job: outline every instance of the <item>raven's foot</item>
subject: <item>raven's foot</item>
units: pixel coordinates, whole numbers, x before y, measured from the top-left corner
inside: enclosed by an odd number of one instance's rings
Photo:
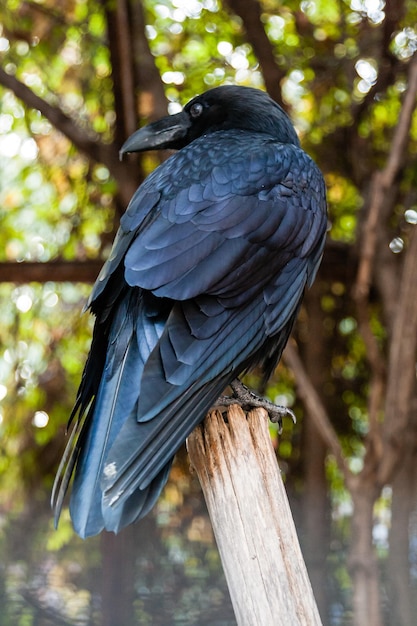
[[[269,418],[273,423],[277,423],[279,428],[279,434],[282,430],[282,418],[289,416],[296,424],[296,417],[293,411],[287,407],[276,405],[270,401],[257,395],[252,391],[237,378],[229,384],[233,392],[231,396],[220,396],[213,407],[222,406],[229,406],[233,404],[239,404],[243,409],[258,408],[263,408],[267,411]]]

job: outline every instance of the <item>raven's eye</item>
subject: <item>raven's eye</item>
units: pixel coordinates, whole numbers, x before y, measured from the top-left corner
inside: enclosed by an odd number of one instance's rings
[[[201,103],[197,102],[190,107],[190,114],[192,118],[196,118],[200,116],[203,111],[203,106]]]

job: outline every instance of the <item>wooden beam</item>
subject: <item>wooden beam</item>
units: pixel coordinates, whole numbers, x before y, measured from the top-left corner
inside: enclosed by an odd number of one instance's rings
[[[40,262],[0,262],[0,283],[7,282],[11,282],[17,284],[24,284],[32,282],[36,282],[43,283],[51,281],[60,282],[76,282],[93,283],[96,279],[99,272],[103,264],[103,260],[73,261],[56,260],[58,261]]]
[[[196,471],[202,486],[217,542],[238,624],[248,626],[319,626],[321,622],[300,548],[292,515],[269,434],[267,414],[263,409],[252,410],[247,416],[238,405],[232,405],[227,412],[226,421],[218,410],[213,410],[189,437],[187,443],[191,462]]]

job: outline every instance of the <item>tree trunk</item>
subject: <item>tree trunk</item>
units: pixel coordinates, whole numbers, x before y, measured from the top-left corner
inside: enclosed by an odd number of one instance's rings
[[[354,508],[352,519],[351,543],[348,564],[353,586],[353,626],[382,626],[382,620],[380,602],[380,591],[378,565],[373,545],[372,535],[373,527],[373,511],[375,502],[378,495],[371,480],[368,487],[361,482],[357,484],[356,488],[351,491]]]
[[[328,607],[327,560],[330,532],[329,522],[330,518],[328,491],[325,469],[325,462],[328,449],[321,437],[317,426],[307,411],[303,424],[303,437],[302,454],[305,484],[303,499],[303,522],[305,538],[303,544],[307,567],[322,620],[326,624]],[[303,357],[308,375],[317,390],[323,389],[324,382],[328,379],[328,366],[330,358],[323,325],[323,314],[321,306],[321,300],[323,289],[321,283],[317,281],[311,290],[307,292],[305,299],[307,314],[307,332],[308,340],[303,345]]]
[[[218,410],[212,411],[201,426],[197,427],[187,440],[190,458],[202,485],[217,542],[238,624],[252,626],[280,626],[317,625],[321,623],[299,545],[290,509],[269,435],[267,419],[263,410],[251,411],[247,418],[238,406],[232,404],[227,413],[227,424]]]
[[[411,588],[409,554],[410,556],[410,518],[415,500],[415,496],[417,472],[417,448],[415,444],[409,449],[400,470],[395,476],[392,486],[391,524],[389,538],[389,549],[387,577],[388,581],[387,588],[389,600],[388,604],[390,615],[389,623],[398,626],[412,626],[415,622],[412,609],[412,592]],[[413,436],[410,432],[410,439],[416,441],[415,430]]]
[[[134,541],[134,527],[130,526],[124,530],[117,536],[111,533],[103,532],[101,536],[102,564],[102,615],[101,626],[131,626],[134,622],[133,602],[134,598],[134,560],[137,547]]]
[[[314,424],[307,418],[304,428],[303,436],[307,442],[303,448],[303,452],[310,448],[304,460],[305,470],[305,484],[303,500],[304,524],[305,538],[302,543],[308,571],[320,613],[323,623],[327,624],[328,598],[327,571],[327,556],[329,552],[329,505],[327,491],[327,485],[325,473],[325,461],[327,449],[318,434]]]

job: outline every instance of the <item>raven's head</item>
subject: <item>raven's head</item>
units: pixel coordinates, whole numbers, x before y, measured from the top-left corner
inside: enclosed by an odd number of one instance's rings
[[[265,133],[283,143],[291,143],[299,146],[298,137],[289,118],[282,108],[263,91],[248,87],[227,85],[212,89],[192,99],[180,113],[163,118],[142,128],[129,137],[122,147],[120,153],[121,157],[125,153],[167,148],[172,149],[179,149],[187,145],[200,136],[223,130],[237,129]]]

